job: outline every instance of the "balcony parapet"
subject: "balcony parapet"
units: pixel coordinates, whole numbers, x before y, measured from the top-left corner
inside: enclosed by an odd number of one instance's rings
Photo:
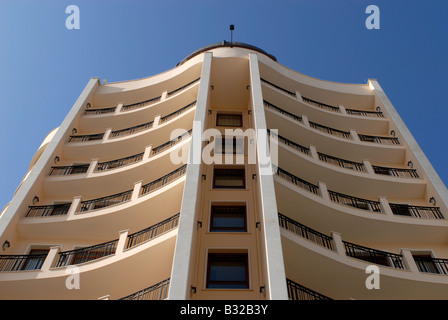
[[[306,301],[313,300],[334,300],[330,298],[315,291],[305,287],[287,278],[286,281],[287,281],[288,295],[289,300],[308,300]]]
[[[151,286],[119,299],[120,300],[165,300],[168,295],[168,291],[170,282],[170,278],[169,278],[162,281]]]

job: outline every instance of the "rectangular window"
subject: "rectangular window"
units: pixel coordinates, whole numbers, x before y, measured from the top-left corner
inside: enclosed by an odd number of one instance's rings
[[[246,205],[212,205],[211,209],[211,213],[210,232],[247,232],[246,211]]]
[[[216,125],[218,126],[235,127],[241,127],[243,126],[242,119],[242,114],[236,114],[218,113],[217,116],[217,121]]]
[[[207,274],[207,281],[206,288],[229,289],[249,289],[248,262],[248,257],[247,253],[209,253],[208,257]]]
[[[220,137],[216,139],[215,148],[216,153],[221,154],[244,154],[244,139],[242,138],[230,137],[228,138],[224,137]]]
[[[214,173],[213,188],[220,188],[241,189],[245,189],[245,168],[238,169],[222,168],[215,168]]]
[[[41,268],[47,255],[49,251],[49,249],[31,249],[25,262],[21,269],[22,270],[37,270]]]

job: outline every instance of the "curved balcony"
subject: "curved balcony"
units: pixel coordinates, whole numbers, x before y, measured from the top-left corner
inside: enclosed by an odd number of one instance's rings
[[[154,283],[170,277],[171,268],[177,232],[178,214],[175,215],[139,232],[131,234],[126,231],[121,231],[118,239],[96,245],[68,251],[60,251],[60,247],[52,247],[44,258],[33,255],[23,256],[0,256],[0,272],[0,281],[3,289],[0,293],[0,299],[31,299],[38,294],[41,299],[97,299],[106,295],[116,299],[122,297],[129,292],[134,292],[141,288],[141,283]],[[76,290],[69,290],[66,286],[66,278],[74,273],[79,275],[80,287]],[[157,256],[157,263],[147,263]],[[23,286],[17,287],[17,281],[21,282]],[[28,261],[28,267],[22,267],[26,265],[22,261]],[[10,266],[23,264],[21,268]],[[44,290],[50,286],[53,290]],[[110,281],[111,277],[115,281]]]
[[[391,202],[384,198],[380,197],[376,200],[355,197],[328,190],[326,184],[321,182],[317,185],[308,182],[278,167],[274,180],[278,211],[289,213],[292,218],[299,219],[311,227],[316,226],[327,232],[339,230],[352,239],[361,239],[365,241],[379,243],[403,243],[408,242],[413,243],[417,242],[424,243],[446,243],[448,237],[445,231],[448,224],[443,215],[440,208],[436,207],[414,206]],[[393,207],[400,206],[399,210]]]
[[[79,143],[68,143],[64,145],[64,158],[79,161],[101,157],[111,159],[123,157],[130,154],[137,154],[150,143],[154,145],[163,144],[171,138],[171,134],[174,129],[183,128],[191,128],[193,123],[196,101],[193,102],[162,117],[157,117],[151,125],[149,122],[132,127],[111,131],[110,129],[101,134],[102,138],[93,140],[89,139],[85,140],[86,135],[76,136],[74,139]],[[116,134],[116,138],[111,136]],[[129,143],[130,139],[132,139],[132,143]]]
[[[287,280],[288,296],[289,300],[313,301],[316,300],[332,300],[332,299],[312,290],[301,285],[289,279],[285,279]]]
[[[285,267],[288,278],[300,279],[301,285],[313,284],[313,289],[323,293],[335,299],[444,299],[448,278],[440,278],[441,273],[435,275],[417,268],[416,261],[404,248],[400,253],[392,253],[363,246],[342,240],[340,235],[334,232],[329,236],[311,229],[279,213],[279,222],[281,229],[283,252],[285,260]],[[379,268],[381,280],[381,290],[368,290],[365,285],[367,276],[366,269],[369,265],[374,265]],[[439,263],[445,267],[447,261],[443,259],[433,259],[428,263]],[[313,238],[303,236],[311,232],[317,236]],[[340,286],[344,286],[347,290],[339,291]],[[321,244],[331,242],[331,246]],[[396,291],[398,287],[405,290]],[[419,286],[419,290],[415,290],[415,286]]]
[[[167,298],[170,281],[170,277],[158,283],[146,288],[124,297],[118,300],[164,300]]]
[[[31,206],[26,217],[21,218],[17,226],[19,235],[25,235],[29,238],[78,239],[76,238],[99,239],[110,238],[116,231],[124,226],[135,229],[142,225],[157,221],[167,217],[163,216],[167,213],[180,211],[183,194],[186,166],[185,165],[144,185],[141,181],[136,183],[133,189],[99,198],[87,199],[75,196],[68,209],[60,210],[59,215],[53,214],[54,210],[53,205],[43,206],[47,208],[37,208]],[[162,212],[153,208],[165,208]]]

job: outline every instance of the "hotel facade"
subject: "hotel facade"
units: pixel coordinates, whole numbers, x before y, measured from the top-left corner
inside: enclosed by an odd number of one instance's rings
[[[90,80],[61,125],[47,136],[31,161],[28,172],[0,216],[0,299],[152,299],[197,300],[248,299],[252,300],[443,299],[448,298],[448,191],[377,81],[371,78],[366,84],[346,84],[316,79],[283,66],[271,55],[252,45],[225,41],[198,49],[170,70],[148,78],[107,84],[94,77]]]

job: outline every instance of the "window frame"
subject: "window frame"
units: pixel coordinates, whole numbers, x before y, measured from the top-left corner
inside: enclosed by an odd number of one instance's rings
[[[246,177],[246,171],[247,171],[245,166],[214,166],[213,169],[212,189],[221,190],[227,190],[225,189],[234,190],[245,190],[247,186]],[[243,172],[242,177],[243,186],[239,187],[223,186],[216,185],[216,171],[218,170],[233,170],[237,171],[238,170]]]
[[[244,127],[244,120],[242,112],[226,112],[218,111],[216,114],[216,119],[215,123],[216,127],[223,127],[240,128]],[[227,125],[219,124],[220,116],[238,116],[240,120],[240,124],[238,125]]]
[[[231,232],[240,233],[248,233],[248,225],[247,206],[247,202],[227,202],[229,203],[221,202],[212,202],[210,206],[209,225],[209,232],[218,233],[233,233]],[[243,208],[242,217],[244,225],[243,227],[213,227],[214,215],[216,213],[213,209],[217,207],[238,207]]]
[[[250,284],[249,261],[249,254],[247,250],[243,251],[234,252],[230,251],[208,252],[207,257],[206,277],[205,286],[206,289],[216,289],[220,290],[224,289],[239,290],[245,290],[250,289]],[[218,257],[222,259],[224,258],[228,261],[229,256],[239,257],[243,257],[240,262],[244,259],[245,277],[245,281],[231,280],[210,280],[211,270],[214,264],[212,262],[219,262],[219,258],[213,261],[211,257]],[[232,287],[232,285],[242,285],[245,287]],[[216,285],[219,287],[210,287],[210,285]],[[227,288],[226,285],[231,285]]]

